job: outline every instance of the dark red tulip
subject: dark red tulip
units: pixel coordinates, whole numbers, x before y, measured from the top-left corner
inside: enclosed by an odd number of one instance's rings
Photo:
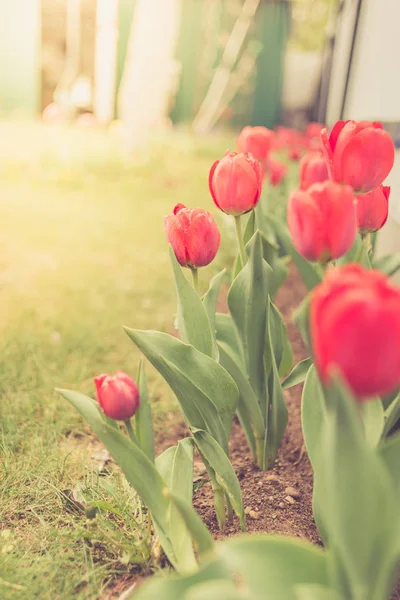
[[[300,162],[300,188],[305,190],[315,183],[326,181],[329,177],[326,162],[322,154],[317,152],[310,152],[303,157]]]
[[[354,242],[357,233],[356,202],[352,189],[348,186],[343,186],[329,180],[324,182],[315,184],[307,190],[297,190],[290,196],[287,212],[288,224],[294,245],[299,254],[311,261],[318,261],[324,263],[342,256],[350,249]]]
[[[358,192],[369,192],[382,184],[390,172],[394,164],[395,150],[393,141],[389,134],[385,131],[380,123],[364,121],[357,122],[353,121],[339,121],[333,128],[329,137],[326,128],[322,131],[321,136],[328,165],[333,179],[338,182],[350,185]]]
[[[105,415],[112,419],[120,421],[125,421],[133,417],[140,405],[140,400],[138,387],[132,378],[124,372],[119,371],[113,376],[107,374],[103,374],[95,377],[96,393],[99,404]]]
[[[216,255],[220,244],[220,233],[213,217],[209,212],[201,208],[189,209],[182,204],[178,204],[174,207],[173,213],[163,218],[167,238],[173,249],[178,262],[185,267],[196,268],[205,266],[212,262]]]
[[[357,195],[357,217],[359,230],[363,233],[373,232],[382,228],[386,222],[388,217],[388,207],[391,188],[387,186],[380,186],[368,193]]]
[[[261,165],[251,154],[235,153],[228,151],[222,160],[215,162],[211,168],[209,176],[209,185],[210,191],[216,206],[226,213],[235,216],[239,216],[248,212],[254,209],[261,195],[263,178],[263,171]]]
[[[341,268],[334,268],[329,270],[323,282],[312,293],[310,313],[310,328],[315,361],[323,382],[329,384],[331,376],[335,369],[340,372],[355,395],[360,400],[378,395],[385,395],[397,389],[400,385],[400,290],[392,285],[386,276],[378,271],[368,270],[358,265],[348,265]]]
[[[265,160],[268,156],[273,146],[274,132],[265,127],[261,126],[252,127],[248,126],[241,131],[237,143],[239,153],[250,153],[259,161]]]

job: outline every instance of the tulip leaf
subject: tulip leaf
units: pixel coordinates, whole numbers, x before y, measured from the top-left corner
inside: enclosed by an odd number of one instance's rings
[[[139,446],[152,462],[154,462],[154,438],[153,423],[150,404],[148,397],[147,384],[144,366],[142,361],[140,360],[137,378],[137,384],[139,389],[140,399],[140,404],[134,418],[135,424],[135,431]]]
[[[232,577],[229,569],[219,560],[213,560],[200,567],[197,571],[190,575],[180,577],[176,575],[155,575],[143,582],[135,593],[135,600],[187,600],[187,595],[190,590],[208,582],[225,580],[230,581]]]
[[[258,600],[245,592],[247,591],[239,590],[233,580],[224,580],[209,581],[195,586],[190,589],[185,596],[185,600],[205,600],[203,599],[212,600]]]
[[[245,246],[246,246],[255,233],[256,229],[255,211],[253,209],[249,214],[244,231],[243,236],[243,241]],[[242,264],[240,255],[238,255],[235,261],[233,272],[233,280],[238,275],[242,268]]]
[[[295,587],[302,584],[315,584],[323,586],[329,585],[327,563],[328,551],[325,552],[308,544],[285,538],[262,535],[246,535],[227,540],[217,546],[216,553],[241,583],[241,587],[248,590],[250,597],[292,600],[296,600]]]
[[[386,598],[390,595],[388,587],[397,560],[398,512],[396,496],[393,492],[388,472],[377,452],[366,439],[355,401],[339,381],[335,380],[331,387],[325,389],[327,411],[322,423],[318,455],[314,460],[314,474],[318,487],[318,510],[324,524],[329,546],[333,556],[332,567],[335,571],[335,582],[344,597],[359,597]]]
[[[257,231],[247,246],[249,253],[248,262],[232,283],[228,296],[228,305],[244,351],[244,357],[246,369],[253,391],[259,399],[259,404],[266,404],[266,379],[263,360],[267,323],[268,295],[267,279],[271,269],[263,260],[261,234]]]
[[[271,341],[275,356],[275,360],[278,367],[278,371],[281,376],[287,373],[291,369],[293,361],[293,355],[290,343],[288,339],[286,324],[284,322],[281,313],[271,301],[270,306],[270,315],[271,337]]]
[[[345,255],[338,259],[337,264],[339,266],[345,265],[351,263],[356,263],[360,264],[366,268],[371,268],[371,262],[369,257],[367,248],[363,241],[362,242],[361,236],[357,234],[353,245],[349,251]]]
[[[296,325],[300,332],[304,342],[307,348],[311,354],[312,348],[310,329],[310,303],[311,299],[309,294],[303,300],[295,311],[294,318]]]
[[[142,331],[126,328],[126,333],[152,364],[165,379],[177,397],[186,420],[190,426],[208,431],[215,440],[221,445],[226,453],[228,449],[228,441],[231,430],[233,417],[237,407],[238,391],[236,384],[226,370],[212,359],[194,348],[167,334],[155,331]]]
[[[382,437],[386,437],[400,419],[400,392],[392,401],[386,409],[384,413],[384,425]]]
[[[334,590],[327,587],[313,584],[307,584],[305,585],[300,585],[295,587],[295,594],[296,600],[342,600],[342,596],[341,596]]]
[[[384,273],[390,277],[397,273],[400,269],[400,253],[395,253],[389,255],[377,258],[374,258],[372,262],[373,268],[378,270]]]
[[[156,467],[169,489],[179,495],[195,516],[197,516],[192,506],[193,486],[193,458],[194,454],[193,441],[190,437],[180,441],[177,446],[169,448],[156,459]],[[181,570],[189,571],[195,569],[197,564],[193,549],[191,535],[180,513],[169,498],[170,504],[168,514],[168,535]]]
[[[272,333],[272,323],[275,318],[277,313],[273,311],[272,303],[270,300],[270,308],[268,312],[268,329],[267,336],[270,345],[269,360],[272,358],[271,368],[268,379],[268,386],[267,427],[265,433],[265,466],[268,466],[275,457],[280,446],[288,421],[288,411],[281,384],[274,352],[271,331]]]
[[[313,265],[299,254],[294,248],[288,228],[284,223],[275,218],[270,216],[268,219],[276,235],[280,245],[284,250],[292,259],[298,270],[307,288],[310,290],[320,283],[322,279],[322,271],[318,265]]]
[[[400,453],[400,434],[397,434],[384,441],[379,447],[378,450],[380,455],[383,460],[391,478],[393,487],[398,498],[400,494],[400,459],[399,461]]]
[[[364,427],[365,436],[372,447],[376,447],[380,442],[384,428],[384,409],[381,401],[378,397],[377,399],[364,402],[359,408]]]
[[[215,337],[216,323],[215,325],[217,303],[220,290],[223,281],[226,273],[226,269],[222,269],[212,280],[209,289],[203,297],[202,302],[209,319],[214,339]]]
[[[175,492],[173,488],[170,489],[174,491],[169,492],[168,496],[174,509],[179,515],[185,525],[186,529],[191,535],[196,545],[197,550],[200,556],[213,550],[215,545],[214,539],[208,529],[190,503]]]
[[[220,357],[220,363],[230,374],[234,380],[239,390],[239,397],[237,413],[255,460],[256,460],[256,447],[255,436],[260,440],[263,440],[265,427],[264,420],[258,401],[250,384],[245,370],[243,357],[241,353],[241,347],[239,339],[231,318],[228,314],[222,314],[218,313],[216,317],[217,329],[217,339],[219,347]]]
[[[176,288],[178,299],[178,307],[177,311],[178,327],[182,341],[191,345],[201,352],[211,357],[215,357],[217,350],[215,336],[213,335],[210,323],[206,310],[198,294],[193,288],[184,275],[171,246],[170,245],[169,250],[171,262],[174,274]]]
[[[301,412],[303,436],[306,449],[311,463],[314,468],[318,457],[320,453],[321,435],[321,428],[324,420],[325,408],[325,400],[324,393],[314,365],[309,368],[306,377],[302,395]]]
[[[240,485],[231,463],[226,454],[221,447],[211,435],[206,431],[194,428],[191,428],[192,434],[197,447],[205,463],[215,472],[216,480],[228,497],[240,521],[241,529],[245,530],[246,525],[242,499]]]
[[[96,435],[106,447],[115,461],[120,467],[129,483],[133,487],[150,511],[155,522],[162,546],[171,563],[179,570],[180,566],[173,550],[172,544],[168,534],[168,515],[169,503],[163,494],[166,484],[153,463],[140,448],[129,439],[107,424],[96,402],[91,398],[74,391],[59,389],[58,392],[77,409],[80,414],[86,419]]]
[[[283,389],[288,389],[294,386],[304,382],[305,379],[310,368],[313,364],[313,358],[309,357],[297,363],[297,364],[283,381],[282,386]]]

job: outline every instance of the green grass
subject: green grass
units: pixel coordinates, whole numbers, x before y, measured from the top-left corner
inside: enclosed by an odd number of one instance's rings
[[[0,599],[107,598],[111,586],[137,572],[148,572],[159,567],[150,556],[147,530],[135,496],[116,469],[105,467],[99,473],[99,462],[94,456],[101,448],[75,411],[53,391],[55,387],[74,388],[93,395],[93,377],[102,372],[114,372],[119,369],[135,374],[139,356],[122,330],[122,326],[171,330],[174,318],[175,296],[162,220],[177,202],[209,208],[221,224],[223,218],[213,210],[207,187],[208,168],[235,140],[229,136],[196,140],[183,133],[160,139],[134,163],[123,156],[116,136],[98,132],[25,124],[1,124],[0,176],[2,181],[0,243],[0,529]],[[156,419],[167,422],[174,407],[172,395],[160,379],[148,368],[150,391]],[[73,492],[84,505],[95,503],[101,508],[98,518],[88,521],[79,506],[67,499]],[[203,286],[218,266],[211,266],[202,273]],[[230,247],[228,236],[223,227],[222,247]]]

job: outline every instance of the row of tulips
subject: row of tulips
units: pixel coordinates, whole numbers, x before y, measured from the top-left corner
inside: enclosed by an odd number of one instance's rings
[[[158,579],[143,586],[137,595],[141,600],[157,598],[176,599],[215,597],[235,600],[258,597],[333,600],[382,600],[389,597],[400,555],[400,515],[394,498],[400,489],[399,453],[400,437],[393,434],[400,416],[400,292],[386,277],[400,268],[398,257],[374,258],[372,234],[386,221],[389,191],[383,184],[394,163],[394,148],[391,138],[378,123],[339,122],[329,135],[319,124],[312,124],[302,138],[283,129],[273,133],[264,128],[245,128],[237,140],[239,153],[229,152],[211,167],[208,186],[215,205],[234,222],[239,249],[227,298],[228,313],[218,313],[216,307],[225,271],[217,273],[204,296],[198,292],[198,269],[213,261],[220,246],[220,232],[210,212],[177,205],[164,221],[178,301],[177,318],[179,338],[161,332],[126,329],[127,334],[174,391],[191,435],[157,457],[144,368],[141,363],[136,383],[124,373],[96,377],[97,400],[63,389],[61,394],[79,410],[105,444],[146,507],[167,558],[181,576],[173,579]],[[302,412],[304,440],[315,474],[314,515],[326,550],[318,550],[287,540],[264,537],[243,537],[217,546],[192,506],[193,457],[195,448],[203,460],[213,488],[215,509],[220,528],[236,513],[244,531],[245,519],[239,481],[229,460],[228,444],[234,415],[238,415],[256,464],[264,470],[273,464],[289,418],[283,390],[304,381]],[[294,366],[284,322],[272,300],[287,275],[288,256],[293,260],[310,291],[295,318],[311,357]],[[291,194],[284,213],[262,190],[276,157],[272,153],[291,145],[309,151],[301,160],[299,189]],[[360,508],[354,490],[361,490],[367,501]],[[184,275],[185,267],[192,274],[192,284]],[[123,421],[126,435],[116,422]]]

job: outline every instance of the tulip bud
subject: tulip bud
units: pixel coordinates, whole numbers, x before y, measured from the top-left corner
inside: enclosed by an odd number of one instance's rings
[[[250,153],[259,161],[265,160],[269,154],[272,148],[274,139],[274,132],[262,126],[251,127],[247,126],[242,131],[237,141],[238,151],[241,153]]]
[[[131,377],[125,373],[120,371],[114,376],[103,374],[95,377],[96,393],[99,404],[105,415],[112,419],[122,421],[126,421],[132,417],[139,408],[140,400],[138,387]]]
[[[350,185],[358,192],[368,192],[380,186],[389,174],[394,164],[395,150],[393,141],[390,135],[385,131],[380,123],[364,121],[357,122],[353,121],[339,121],[333,128],[329,137],[326,129],[322,130],[321,137],[325,154],[333,179],[338,182]]]
[[[358,265],[348,265],[329,270],[323,283],[314,289],[311,300],[310,313],[310,329],[315,362],[324,383],[329,384],[332,371],[338,369],[358,399],[388,394],[400,386],[400,290],[391,285],[386,275],[376,271],[368,270]]]
[[[321,132],[325,127],[321,123],[315,122],[311,122],[307,125],[306,129],[305,134],[307,138],[311,139],[316,138],[320,139]]]
[[[164,217],[164,225],[168,241],[171,245],[178,261],[182,266],[194,269],[207,265],[212,262],[216,255],[220,244],[220,234],[217,226],[211,214],[207,211],[200,208],[190,209],[186,208],[183,204],[177,204],[173,210],[173,214]]]
[[[293,193],[289,200],[287,212],[288,225],[295,248],[303,257],[311,261],[318,261],[324,263],[344,255],[353,245],[357,232],[357,225],[355,199],[352,189],[348,186],[343,186],[331,181],[314,184],[306,191],[298,190]]]
[[[257,204],[262,190],[263,173],[261,165],[251,154],[239,154],[228,151],[222,160],[215,162],[211,168],[209,176],[209,186],[212,197],[216,206],[226,213],[235,216],[239,216],[253,210]]]
[[[315,152],[310,152],[303,157],[300,162],[300,189],[306,190],[315,183],[326,181],[329,178],[327,166],[324,158],[321,153]]]
[[[386,186],[380,186],[368,193],[357,195],[357,213],[358,227],[362,234],[376,231],[382,228],[385,223],[386,223],[388,215],[388,205],[391,188]]]
[[[271,186],[276,186],[280,184],[284,179],[287,173],[287,168],[285,164],[277,160],[269,159],[266,164],[266,171],[269,175],[269,182]]]

